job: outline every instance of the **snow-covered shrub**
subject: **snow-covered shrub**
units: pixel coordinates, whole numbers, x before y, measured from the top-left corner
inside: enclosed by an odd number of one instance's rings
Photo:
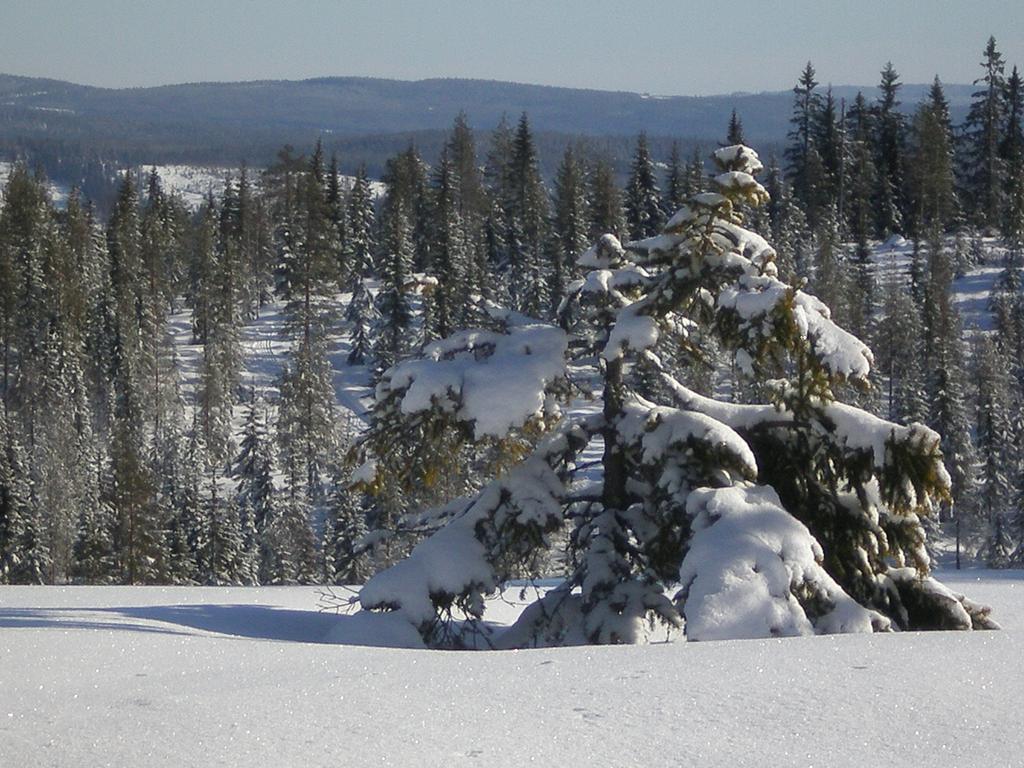
[[[410,466],[441,447],[444,430],[461,430],[461,445],[480,439],[505,439],[532,424],[550,428],[558,414],[551,397],[570,367],[577,386],[593,392],[599,408],[577,408],[559,422],[530,455],[473,494],[428,516],[441,528],[414,548],[408,558],[371,578],[358,597],[364,609],[401,612],[434,644],[459,644],[450,617],[483,618],[483,595],[496,589],[558,531],[568,529],[572,557],[565,583],[536,602],[496,643],[502,647],[581,642],[641,642],[660,625],[694,639],[916,629],[994,627],[987,610],[945,589],[931,578],[922,521],[949,492],[937,433],[919,424],[902,427],[835,400],[837,383],[866,386],[873,356],[867,346],[833,322],[827,305],[778,278],[773,247],[744,226],[738,207],[763,205],[768,195],[755,177],[762,168],[754,150],[734,145],[716,151],[715,191],[695,195],[655,237],[624,244],[606,234],[578,260],[590,273],[572,285],[559,313],[565,332],[543,326],[508,329],[506,333],[467,331],[432,345],[422,357],[388,371],[377,391],[378,413],[389,427],[378,431],[375,460]],[[705,345],[730,351],[742,376],[760,382],[766,403],[742,405],[702,396],[678,380],[679,365],[702,365]],[[640,377],[656,376],[672,402],[656,404],[638,394]],[[659,351],[670,348],[676,362],[669,366]]]

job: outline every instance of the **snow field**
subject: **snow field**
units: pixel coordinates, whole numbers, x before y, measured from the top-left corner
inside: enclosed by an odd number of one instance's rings
[[[7,766],[333,766],[537,765],[630,766],[862,766],[866,765],[1019,766],[1024,744],[1019,722],[1024,686],[1024,577],[1020,572],[948,571],[937,574],[946,584],[994,607],[1004,632],[937,632],[495,652],[437,652],[332,644],[327,640],[372,643],[394,638],[360,636],[356,618],[316,612],[316,588],[0,587],[0,765]],[[496,600],[493,612],[511,621],[517,607]]]

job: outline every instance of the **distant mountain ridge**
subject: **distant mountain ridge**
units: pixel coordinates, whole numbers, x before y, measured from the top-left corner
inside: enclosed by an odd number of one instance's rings
[[[594,136],[631,135],[645,129],[651,135],[711,141],[723,134],[730,112],[736,108],[752,141],[778,141],[785,137],[792,103],[792,92],[741,93],[713,96],[664,96],[479,80],[437,79],[406,81],[357,77],[324,77],[298,81],[264,81],[181,84],[142,88],[108,89],[50,80],[0,74],[0,118],[22,117],[34,111],[41,118],[74,115],[83,120],[120,120],[139,125],[188,126],[235,130],[274,130],[345,136],[386,134],[447,128],[457,112],[465,110],[474,128],[491,129],[504,114],[514,118],[526,110],[536,130]],[[945,87],[955,113],[967,104],[973,86],[951,85]],[[909,84],[900,91],[905,106],[913,106],[926,95],[928,86]],[[874,87],[837,86],[832,89],[837,98],[852,100],[858,90],[873,98]]]
[[[85,186],[95,199],[103,197],[100,183],[88,183],[96,173],[112,179],[108,165],[187,164],[205,166],[236,166],[243,160],[256,167],[269,165],[282,145],[291,144],[304,153],[321,137],[328,152],[337,152],[346,174],[365,162],[372,176],[380,176],[386,158],[413,142],[429,162],[436,157],[455,116],[462,110],[478,133],[480,150],[485,152],[489,133],[505,115],[512,122],[527,111],[536,137],[542,170],[550,178],[566,143],[582,136],[590,147],[610,159],[620,175],[627,170],[636,133],[647,131],[655,159],[665,159],[671,139],[681,140],[685,150],[722,141],[733,109],[742,119],[747,141],[767,155],[780,152],[788,130],[793,98],[791,91],[700,96],[668,96],[468,79],[393,80],[361,77],[322,77],[298,81],[209,82],[122,89],[100,88],[56,80],[0,74],[0,161],[25,156],[63,184]],[[946,89],[955,123],[963,119],[974,86],[949,84]],[[899,91],[907,112],[926,97],[929,86],[909,84]],[[834,86],[833,95],[850,103],[860,89],[870,101],[875,95],[875,87]]]

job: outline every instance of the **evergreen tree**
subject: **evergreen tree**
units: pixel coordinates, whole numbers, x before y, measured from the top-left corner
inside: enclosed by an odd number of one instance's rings
[[[370,575],[366,556],[361,550],[360,545],[367,533],[366,514],[357,493],[349,488],[342,477],[334,477],[328,511],[328,523],[326,527],[324,547],[325,577],[329,584],[362,584]]]
[[[202,497],[203,545],[196,554],[200,567],[200,578],[203,583],[211,585],[225,585],[251,583],[245,556],[245,550],[238,510],[225,495],[219,484],[219,474],[211,464],[207,472]]]
[[[377,324],[377,315],[372,296],[367,288],[364,279],[360,279],[355,282],[350,300],[345,315],[345,319],[350,329],[351,348],[346,361],[351,365],[362,365],[366,363],[374,343],[373,331]]]
[[[817,191],[813,198],[815,205],[820,212],[818,216],[827,215],[824,210],[833,209],[837,218],[836,224],[842,229],[845,200],[846,141],[845,122],[844,116],[837,111],[837,105],[830,86],[819,103],[819,108],[814,117],[814,163],[820,163],[820,171],[814,170],[820,177],[820,182],[816,183]]]
[[[354,179],[347,206],[345,229],[346,234],[344,258],[348,273],[349,285],[354,286],[357,280],[368,276],[374,272],[373,256],[377,248],[374,202],[365,166],[360,166]]]
[[[591,242],[605,232],[625,237],[625,225],[621,194],[616,184],[612,167],[604,158],[597,158],[591,165],[588,181],[588,195],[590,203],[589,238]]]
[[[430,337],[445,336],[465,324],[469,316],[469,279],[472,265],[461,210],[460,197],[461,191],[455,165],[446,147],[442,153],[432,179],[431,197],[433,218],[432,259],[428,273],[438,280],[432,291],[431,322],[427,331]],[[392,299],[382,297],[382,301],[391,302],[387,310],[381,304],[381,314],[392,327],[387,344],[390,350],[388,358],[392,364],[402,352],[401,346],[408,335],[409,311],[405,297],[405,283],[411,267],[405,243],[407,237],[403,211],[399,211],[391,227],[388,246],[390,257],[386,279]]]
[[[331,463],[337,442],[334,406],[336,398],[333,382],[333,373],[326,356],[325,340],[318,336],[307,344],[301,341],[293,349],[290,367],[286,367],[281,374],[277,434],[282,461],[292,477],[301,474],[303,492],[309,493],[311,502],[321,498],[323,470]]]
[[[653,160],[650,156],[646,134],[642,132],[638,137],[629,180],[627,184],[625,196],[625,208],[627,229],[630,238],[636,240],[653,235],[658,231],[664,222],[664,217],[661,209],[660,196]]]
[[[726,145],[738,145],[745,144],[745,140],[743,131],[742,122],[735,109],[733,109],[730,118],[727,130]]]
[[[680,147],[678,141],[673,141],[667,166],[665,188],[662,207],[669,217],[684,204],[686,198],[685,189],[686,170],[681,155]],[[602,231],[612,231],[607,229]]]
[[[43,584],[49,572],[49,554],[44,537],[39,507],[35,502],[30,475],[30,469],[27,465],[23,446],[15,430],[5,417],[0,416],[0,497],[0,583]]]
[[[803,205],[817,210],[817,205],[811,205],[820,194],[823,168],[815,146],[817,116],[821,108],[821,96],[814,91],[818,86],[813,65],[809,61],[802,72],[794,89],[794,104],[790,122],[791,128],[788,134],[789,143],[786,150],[786,174],[791,183],[793,195]]]
[[[447,460],[446,440],[458,447],[490,437],[505,441],[549,418],[549,394],[559,389],[570,348],[576,361],[591,357],[595,380],[602,383],[601,413],[562,422],[521,461],[475,494],[410,519],[434,533],[399,564],[374,576],[359,593],[363,609],[400,612],[430,644],[458,646],[465,636],[448,618],[456,610],[481,620],[485,596],[520,568],[529,573],[565,520],[571,526],[568,576],[563,585],[531,607],[501,641],[511,647],[572,642],[625,643],[646,639],[654,621],[695,638],[745,634],[751,610],[772,618],[758,629],[764,636],[904,628],[983,628],[993,626],[984,610],[962,602],[929,580],[920,515],[929,513],[948,491],[937,434],[920,425],[902,428],[835,401],[836,386],[867,378],[871,360],[869,349],[833,323],[823,302],[777,280],[771,247],[744,229],[736,207],[766,203],[767,193],[753,178],[762,165],[747,147],[727,147],[716,152],[718,198],[692,198],[659,236],[624,247],[606,235],[580,259],[604,278],[584,281],[572,298],[570,337],[540,325],[448,339],[423,358],[400,365],[378,386],[376,408],[391,414],[405,434],[430,432],[432,439],[409,445],[409,460],[396,468],[393,456],[380,453],[367,482],[377,485]],[[660,366],[652,350],[661,334],[680,327],[715,335],[751,374],[786,378],[768,391],[770,403],[743,406],[701,397],[661,370],[676,405],[660,406],[635,394],[637,360]],[[593,442],[601,452],[599,489],[583,499],[573,494],[576,457]],[[495,390],[513,370],[525,373],[516,383],[536,396],[508,406],[491,420]],[[751,557],[801,579],[782,579],[777,595],[764,588],[762,569],[750,570]],[[442,581],[408,577],[435,568],[439,557],[446,563]],[[639,264],[646,279],[627,287]],[[784,530],[787,547],[768,544]],[[672,600],[665,594],[668,584],[680,585]]]
[[[568,284],[574,276],[576,259],[586,248],[590,241],[589,230],[590,213],[586,185],[585,171],[573,147],[569,144],[556,174],[553,205],[554,215],[553,229],[557,236],[557,244],[553,250],[552,289],[553,310],[557,310],[557,305],[564,298]]]
[[[931,88],[928,101],[920,105],[914,115],[911,129],[912,143],[910,151],[911,162],[908,177],[911,231],[917,233],[928,231],[930,227],[936,226],[944,232],[953,221],[957,213],[957,200],[955,192],[953,141],[948,105],[940,82],[937,76]]]
[[[974,379],[977,393],[976,402],[977,448],[980,464],[978,498],[980,516],[987,524],[983,552],[991,567],[1006,567],[1015,548],[1010,540],[1009,507],[1012,497],[1013,439],[1010,415],[1011,380],[1004,356],[989,337],[981,337],[975,352]]]
[[[853,106],[846,116],[849,139],[849,183],[847,188],[845,209],[850,236],[857,245],[859,254],[868,251],[868,241],[875,231],[874,220],[873,195],[878,183],[872,143],[873,125],[871,112],[862,93],[858,92]]]
[[[887,419],[904,423],[925,423],[929,416],[923,348],[923,323],[918,305],[905,290],[904,277],[890,263],[884,288],[880,317],[875,329],[873,348],[878,366],[885,376],[886,384],[885,398]]]
[[[109,501],[116,517],[115,542],[120,578],[129,584],[150,583],[159,579],[161,564],[165,561],[164,534],[155,501],[156,487],[148,444],[153,424],[151,419],[152,394],[148,387],[147,371],[152,371],[154,350],[146,344],[150,337],[145,332],[145,289],[137,195],[130,174],[126,174],[107,231],[115,325],[114,330],[112,372],[114,404],[112,412],[110,455],[112,479]]]
[[[394,229],[393,217],[400,214],[405,218],[408,226],[413,257],[410,267],[422,271],[429,270],[433,259],[434,219],[429,197],[426,164],[419,155],[414,146],[410,147],[387,161],[385,173],[382,180],[388,190],[383,200],[378,229],[383,239]],[[386,242],[379,243],[386,251],[389,246]]]
[[[880,95],[873,109],[874,117],[873,124],[875,131],[874,141],[875,147],[876,185],[874,200],[876,233],[881,237],[903,231],[904,191],[904,157],[905,125],[903,116],[899,109],[898,92],[902,85],[892,63],[888,62],[881,72]]]
[[[386,369],[399,360],[409,347],[412,322],[412,313],[408,294],[413,255],[410,227],[403,211],[400,207],[388,219],[389,229],[384,238],[387,252],[382,255],[381,286],[376,300],[378,320],[378,327],[375,335],[374,354],[379,369]],[[440,286],[435,287],[437,329],[442,327],[450,331],[456,319],[458,288],[458,283],[454,286]],[[435,265],[448,278],[455,277],[448,261],[453,256],[459,264],[459,256],[448,249],[457,244],[449,242],[438,244]]]
[[[273,516],[266,519],[261,539],[265,556],[261,558],[261,584],[310,583],[316,581],[317,571],[316,543],[312,528],[313,498],[319,491],[319,478],[316,487],[308,485],[309,472],[304,472],[304,457],[292,448],[286,432],[281,447],[282,461],[285,478],[285,491],[274,506]],[[285,420],[285,403],[282,402],[282,416],[278,427],[279,437],[288,426]]]
[[[332,247],[331,226],[323,183],[323,170],[319,153],[315,153],[306,172],[299,176],[294,224],[279,269],[279,294],[285,300],[286,332],[298,337],[306,344],[325,333],[331,319],[331,298],[333,293],[335,253]],[[346,229],[348,234],[347,245],[355,250],[348,262],[357,269],[366,265],[358,253],[359,230],[353,219],[349,219]],[[358,195],[370,193],[365,177],[357,177],[350,201],[350,212]],[[372,227],[372,214],[369,222],[362,222]]]
[[[973,82],[981,88],[972,95],[972,101],[964,126],[963,163],[961,169],[962,183],[966,192],[965,199],[972,201],[971,210],[974,222],[980,227],[995,227],[1000,223],[1004,202],[1004,188],[1005,174],[999,150],[1002,139],[1005,111],[1005,95],[1004,61],[997,49],[994,37],[990,37],[983,54],[983,76]]]
[[[699,148],[695,148],[688,164],[683,188],[683,192],[686,199],[707,189],[704,161]]]
[[[113,541],[114,516],[111,507],[103,500],[102,483],[107,471],[98,450],[82,456],[90,470],[89,476],[90,482],[85,492],[78,522],[77,535],[74,547],[74,565],[72,574],[76,579],[89,584],[108,584],[116,578],[115,564],[116,560]]]
[[[510,288],[513,308],[533,317],[544,317],[550,304],[550,288],[544,262],[544,252],[547,240],[548,201],[541,177],[534,142],[527,115],[523,112],[512,140],[508,178],[510,198],[505,202],[506,220],[505,244],[508,252]]]
[[[1019,256],[1024,257],[1024,83],[1016,65],[1007,81],[1006,92],[1006,109],[1007,115],[1006,126],[1000,152],[1006,171],[1005,187],[1006,207],[1003,231],[1009,245]]]

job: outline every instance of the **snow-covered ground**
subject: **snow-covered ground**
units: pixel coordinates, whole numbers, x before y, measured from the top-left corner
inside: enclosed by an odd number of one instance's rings
[[[211,190],[218,199],[223,192],[226,180],[230,178],[237,181],[240,172],[240,168],[194,166],[188,165],[141,165],[139,169],[144,175],[154,168],[159,174],[164,191],[178,194],[189,208],[198,209],[206,200]],[[250,170],[250,178],[254,172]]]
[[[66,206],[68,198],[70,194],[70,190],[67,186],[47,180],[47,190],[55,206],[59,208]],[[2,202],[5,188],[13,166],[12,162],[0,161],[0,202]]]
[[[1004,248],[996,238],[985,238],[983,242],[986,261],[971,268],[963,275],[954,279],[952,286],[953,303],[960,315],[966,333],[993,330],[994,324],[989,304],[990,295],[1003,269]],[[913,252],[913,244],[902,237],[894,236],[888,240],[875,245],[873,251],[877,280],[883,286],[893,272],[899,274],[902,280],[907,281]],[[945,245],[951,250],[954,246],[954,239],[948,236]],[[922,266],[926,255],[922,254]]]
[[[218,199],[222,193],[226,182],[229,177],[237,184],[241,169],[236,167],[226,167],[162,164],[141,164],[138,169],[145,175],[154,167],[159,174],[163,187],[166,191],[178,194],[189,208],[198,209],[205,201],[211,190]],[[376,197],[383,196],[386,186],[381,181],[370,181],[371,193]],[[341,175],[340,182],[342,189],[350,189],[355,177]],[[262,169],[249,168],[249,179],[258,179]]]
[[[260,316],[247,322],[242,331],[243,368],[240,381],[245,390],[254,389],[259,397],[272,404],[277,398],[279,381],[283,367],[288,363],[291,344],[283,332],[283,302],[275,301],[261,308]],[[365,366],[351,366],[346,361],[351,348],[349,338],[340,322],[331,333],[328,358],[333,368],[339,423],[350,433],[361,428],[358,419],[366,418],[370,394],[371,374]],[[168,327],[180,368],[184,393],[189,404],[201,378],[203,347],[192,338],[191,309],[185,306],[168,318]],[[244,423],[245,403],[239,403],[234,410],[234,431],[237,439]],[[350,294],[338,294],[334,300],[339,315],[350,300]]]
[[[332,766],[538,765],[593,766],[1019,766],[1024,748],[1020,719],[1024,690],[1024,572],[949,571],[939,574],[947,583],[992,606],[1005,631],[981,633],[916,633],[505,652],[436,652],[373,647],[396,637],[370,633],[357,618],[318,612],[316,588],[0,587],[0,766]],[[499,601],[495,604],[508,620],[517,609]]]

